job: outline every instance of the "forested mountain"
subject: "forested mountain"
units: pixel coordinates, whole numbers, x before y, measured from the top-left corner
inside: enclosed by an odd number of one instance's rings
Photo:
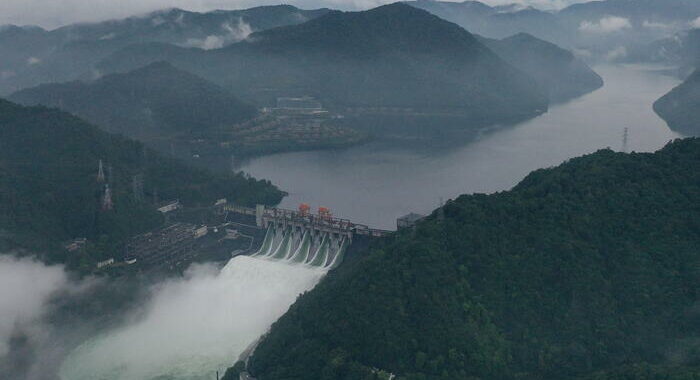
[[[253,106],[244,103],[225,90],[209,82],[187,72],[180,70],[165,62],[157,62],[129,73],[109,75],[95,81],[87,83],[77,81],[63,84],[48,84],[18,92],[11,96],[9,100],[26,105],[42,105],[56,107],[76,115],[113,133],[120,133],[140,140],[163,139],[179,135],[201,135],[217,127],[231,126],[255,116],[257,112]]]
[[[287,5],[278,5],[239,10],[202,13],[192,12],[176,9],[154,12],[147,15],[96,23],[70,25],[50,31],[35,27],[6,27],[0,31],[0,56],[4,57],[0,65],[0,93],[10,93],[23,88],[35,86],[42,83],[70,81],[79,77],[90,78],[99,73],[94,72],[93,65],[113,52],[135,43],[159,42],[194,48],[210,49],[219,48],[247,37],[250,33],[275,27],[301,23],[327,13],[326,9],[312,10],[303,10]]]
[[[573,34],[567,26],[560,23],[555,14],[530,7],[506,6],[490,6],[478,1],[466,1],[460,2],[425,0],[407,1],[406,4],[428,11],[444,19],[455,23],[474,33],[480,34],[490,38],[500,39],[519,33],[527,33],[542,39],[560,44],[566,44],[570,42]]]
[[[239,90],[242,97],[253,100],[260,104],[270,104],[280,95],[314,95],[330,108],[358,108],[387,107],[407,109],[414,111],[451,112],[464,115],[474,122],[491,123],[523,118],[543,112],[547,107],[546,97],[531,78],[506,63],[482,44],[471,34],[458,26],[418,9],[399,3],[360,12],[332,12],[303,24],[272,29],[251,35],[247,40],[222,49],[205,52],[161,46],[134,46],[106,59],[101,66],[105,71],[126,71],[135,66],[166,58],[174,64],[225,86]]]
[[[302,296],[260,342],[248,366],[257,379],[369,379],[393,372],[400,379],[638,379],[695,379],[698,375],[700,326],[697,322],[700,280],[700,139],[677,140],[656,153],[617,153],[606,150],[571,160],[556,168],[536,170],[510,191],[487,195],[464,195],[448,203],[412,229],[402,230],[374,246],[366,255],[328,275],[314,290]]]
[[[97,128],[71,115],[58,110],[41,107],[24,107],[0,99],[0,249],[25,248],[45,254],[47,262],[65,261],[72,265],[93,263],[101,258],[119,251],[124,238],[157,226],[162,221],[153,201],[178,199],[187,205],[211,204],[217,199],[225,197],[238,203],[252,205],[258,203],[277,204],[284,195],[267,181],[259,181],[239,174],[215,175],[188,167],[174,160],[165,158],[143,147],[141,143],[101,131]],[[64,256],[58,244],[67,239],[87,237],[91,246],[88,256]],[[112,210],[102,210],[104,184],[97,183],[98,161],[104,161],[104,172],[111,191],[114,206]],[[133,186],[134,176],[142,176],[143,194],[137,197]]]
[[[700,136],[700,70],[697,70],[681,84],[672,90],[654,103],[654,109],[657,114],[666,121],[671,129],[687,136]]]
[[[647,62],[668,64],[680,67],[679,75],[684,78],[695,70],[695,68],[700,67],[700,29],[696,28],[678,33],[671,37],[665,38],[648,43],[636,45],[630,48],[626,58],[627,61],[636,62]]]
[[[592,91],[603,86],[603,79],[582,61],[578,59],[569,51],[525,33],[521,33],[501,40],[481,38],[483,43],[510,64],[526,73],[537,80],[543,88],[547,91],[551,101],[555,102],[568,100]]]

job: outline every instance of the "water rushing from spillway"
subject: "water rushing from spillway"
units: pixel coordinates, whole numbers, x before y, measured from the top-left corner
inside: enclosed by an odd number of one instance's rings
[[[222,371],[234,363],[239,355],[269,328],[272,323],[282,315],[300,294],[313,288],[327,271],[328,267],[298,264],[261,257],[238,256],[234,258],[220,271],[211,267],[201,267],[191,270],[184,278],[161,284],[154,292],[154,296],[131,323],[93,338],[80,346],[67,357],[60,370],[60,378],[64,380],[201,379],[214,379],[216,370]]]
[[[255,253],[253,257],[279,260],[294,264],[301,264],[328,269],[333,269],[341,263],[345,252],[349,243],[345,237],[340,237],[325,233],[316,233],[310,230],[301,231],[294,228],[281,228],[269,227],[260,249]]]

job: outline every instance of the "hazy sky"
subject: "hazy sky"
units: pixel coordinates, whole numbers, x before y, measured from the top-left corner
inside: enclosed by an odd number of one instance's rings
[[[159,9],[171,7],[177,7],[190,10],[201,11],[216,9],[238,9],[261,5],[288,3],[304,8],[312,8],[325,7],[350,10],[370,8],[381,4],[393,2],[393,0],[240,0],[0,0],[0,24],[35,25],[51,28],[75,22],[96,21],[114,18],[121,18],[136,14],[140,14]],[[483,2],[495,5],[506,4],[515,2],[549,8],[555,8],[584,0],[482,0]]]

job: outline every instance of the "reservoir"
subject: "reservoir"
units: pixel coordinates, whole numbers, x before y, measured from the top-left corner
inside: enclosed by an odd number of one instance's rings
[[[477,140],[451,147],[400,147],[380,141],[341,150],[278,154],[248,161],[241,169],[257,177],[269,179],[290,193],[281,206],[294,209],[301,202],[330,207],[335,215],[378,228],[393,229],[397,217],[410,212],[427,213],[438,206],[440,198],[449,199],[465,193],[488,193],[509,189],[532,170],[556,165],[570,158],[605,148],[622,150],[624,130],[628,129],[628,150],[654,151],[676,136],[652,111],[652,103],[679,82],[675,79],[639,66],[603,66],[596,69],[606,79],[606,85],[597,91],[565,104],[553,106],[548,113],[524,123],[482,134]],[[214,379],[218,370],[221,374],[282,315],[301,293],[311,290],[327,273],[327,269],[240,255],[231,260],[221,269],[211,265],[193,266],[183,277],[165,281],[152,288],[150,296],[122,322],[82,343],[66,357],[61,366],[59,376],[63,380],[103,379],[108,380],[152,379],[185,380]]]
[[[624,130],[628,129],[627,147],[630,151],[649,152],[663,147],[668,141],[678,137],[652,110],[652,103],[678,84],[678,80],[646,66],[603,65],[594,68],[606,81],[601,89],[566,103],[551,106],[549,112],[528,121],[483,134],[476,140],[458,146],[434,148],[430,146],[405,148],[381,141],[339,150],[286,153],[252,159],[238,168],[258,178],[268,179],[290,194],[279,206],[294,209],[301,203],[330,208],[335,216],[377,228],[394,229],[396,218],[411,212],[427,214],[438,206],[441,198],[445,200],[469,193],[489,193],[510,189],[533,170],[557,165],[570,158],[607,148],[622,150]]]

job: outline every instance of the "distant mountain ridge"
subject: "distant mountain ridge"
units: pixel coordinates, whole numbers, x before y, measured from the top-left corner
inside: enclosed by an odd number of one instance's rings
[[[287,5],[265,6],[242,10],[201,13],[172,9],[124,19],[94,23],[70,25],[49,31],[37,27],[25,28],[8,26],[0,32],[0,54],[4,59],[0,64],[0,93],[6,93],[48,82],[62,82],[76,79],[81,76],[91,78],[93,65],[115,51],[135,43],[155,42],[207,49],[219,48],[245,38],[252,32],[290,24],[298,24],[327,13],[327,9],[303,10]]]
[[[74,82],[62,84],[48,84],[18,92],[9,97],[13,101],[27,105],[42,105],[56,107],[72,113],[113,133],[119,133],[142,140],[170,137],[178,134],[193,135],[202,134],[216,127],[231,126],[255,116],[258,111],[252,106],[244,103],[227,91],[207,81],[189,73],[178,69],[165,62],[157,62],[128,73],[109,75],[90,83]]]
[[[552,102],[562,102],[582,95],[597,89],[603,86],[603,79],[582,61],[578,59],[569,51],[525,33],[518,34],[501,40],[488,39],[481,37],[482,42],[510,64],[536,79],[547,92]]]
[[[628,49],[640,44],[666,37],[673,33],[686,30],[700,18],[700,2],[693,0],[605,0],[576,3],[557,11],[545,11],[531,7],[493,7],[477,1],[453,2],[426,0],[406,2],[410,5],[421,8],[460,25],[470,31],[487,37],[500,39],[519,33],[526,33],[566,48],[576,48],[584,58],[591,60],[604,60],[624,58],[626,52],[620,48]]]
[[[532,79],[503,61],[464,29],[421,10],[399,3],[360,12],[332,12],[303,24],[272,29],[253,34],[245,41],[214,51],[197,51],[161,45],[133,46],[109,57],[98,66],[105,72],[121,72],[156,60],[167,59],[178,66],[196,73],[226,87],[238,89],[242,97],[253,100],[260,104],[270,104],[276,96],[291,94],[316,96],[330,107],[395,107],[419,110],[449,110],[467,115],[476,121],[496,122],[516,119],[546,111],[547,99]]]

